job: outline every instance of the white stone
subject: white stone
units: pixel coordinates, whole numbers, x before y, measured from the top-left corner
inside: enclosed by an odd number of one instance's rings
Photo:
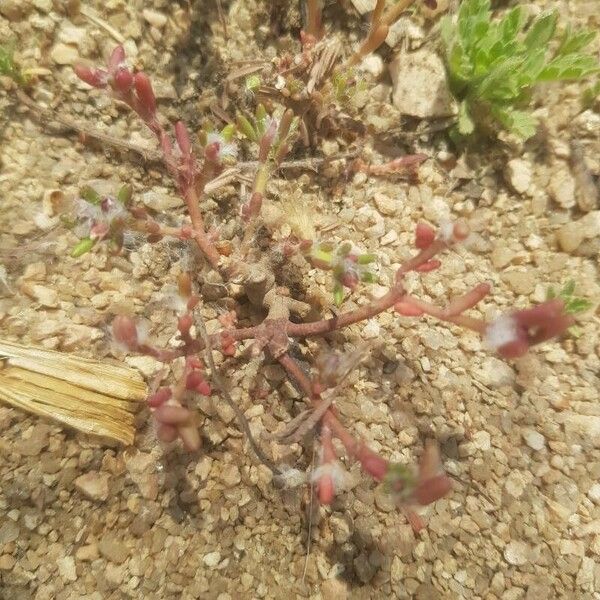
[[[367,339],[372,339],[378,337],[380,334],[380,326],[378,322],[374,319],[370,319],[367,323],[363,329],[363,336]]]
[[[51,60],[60,65],[70,65],[79,60],[79,54],[77,48],[68,44],[58,43],[52,49],[50,53]]]
[[[600,210],[596,210],[590,212],[576,222],[581,227],[582,235],[586,238],[594,238],[600,236]]]
[[[90,499],[104,501],[108,499],[109,487],[108,485],[110,477],[107,473],[89,472],[75,479],[75,487]]]
[[[517,193],[522,194],[528,190],[531,184],[532,178],[532,174],[531,165],[527,162],[525,160],[516,158],[509,161],[506,167],[505,175],[508,182]]]
[[[160,12],[150,9],[144,9],[142,13],[145,20],[151,25],[157,28],[157,29],[161,29],[167,22],[167,16]]]
[[[600,483],[596,483],[591,486],[591,487],[588,492],[587,495],[590,500],[596,504],[600,504]]]
[[[530,553],[530,547],[522,541],[514,540],[507,544],[504,550],[504,557],[509,564],[517,566],[522,566],[528,562]]]
[[[420,118],[448,117],[457,114],[457,107],[456,102],[449,90],[445,68],[441,58],[435,53],[428,49],[422,49],[413,53],[400,53],[390,64],[390,72],[393,83],[393,104],[404,114]]]
[[[522,434],[523,438],[528,446],[532,449],[536,451],[542,450],[545,446],[545,439],[543,435],[536,431],[532,429],[526,429]]]
[[[482,361],[481,367],[476,370],[478,380],[485,385],[492,387],[499,387],[512,384],[516,378],[513,370],[510,365],[495,357],[488,357]]]
[[[582,415],[570,413],[565,417],[565,430],[567,434],[577,435],[587,440],[595,447],[600,447],[600,416],[592,415]]]
[[[553,171],[548,187],[549,193],[553,200],[563,208],[570,208],[574,206],[576,201],[575,193],[576,187],[575,179],[567,169],[563,168]]]
[[[61,576],[64,580],[73,582],[77,580],[77,576],[74,558],[70,556],[66,556],[57,560],[57,564],[59,572]]]
[[[483,451],[488,451],[491,447],[491,438],[490,434],[486,431],[478,431],[473,435],[472,440],[474,445],[479,449]]]
[[[219,551],[215,551],[205,555],[203,558],[203,563],[207,566],[213,568],[219,564],[221,560],[221,555]]]

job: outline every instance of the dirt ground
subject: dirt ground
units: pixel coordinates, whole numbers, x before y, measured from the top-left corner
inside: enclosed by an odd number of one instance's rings
[[[600,353],[599,300],[600,206],[583,212],[576,203],[577,182],[570,163],[571,139],[582,144],[588,171],[600,175],[600,115],[597,109],[580,110],[581,85],[548,86],[534,100],[543,125],[538,136],[525,145],[499,143],[462,157],[455,167],[444,133],[414,135],[418,122],[401,116],[391,103],[390,48],[369,63],[362,111],[370,129],[361,143],[365,157],[378,162],[417,151],[428,155],[416,182],[345,175],[344,165],[282,174],[269,188],[273,207],[300,206],[321,222],[337,224],[334,235],[380,255],[379,280],[345,304],[350,307],[382,294],[400,260],[410,255],[415,223],[421,218],[437,224],[447,216],[468,218],[474,233],[469,245],[445,254],[440,271],[409,279],[409,288],[438,304],[487,280],[495,291],[474,311],[487,317],[544,300],[548,289],[573,279],[594,308],[580,317],[579,329],[510,363],[493,356],[475,335],[428,319],[414,320],[386,314],[300,348],[308,357],[327,346],[343,349],[366,339],[378,342],[369,358],[353,373],[337,403],[343,421],[386,457],[411,465],[420,457],[425,438],[437,439],[455,491],[423,513],[428,526],[417,536],[387,496],[352,465],[353,486],[329,507],[311,510],[306,488],[278,489],[255,459],[226,406],[202,404],[204,449],[194,457],[157,443],[145,411],[140,416],[134,448],[114,447],[7,407],[0,407],[0,598],[8,600],[307,598],[527,599],[600,599]],[[76,260],[68,255],[77,237],[62,226],[51,198],[73,198],[84,183],[115,188],[131,181],[139,201],[158,210],[180,215],[183,206],[161,165],[83,141],[59,126],[46,126],[2,91],[0,95],[0,337],[94,357],[124,356],[112,348],[107,328],[113,315],[124,312],[146,318],[151,336],[167,344],[175,332],[174,310],[165,300],[186,255],[183,243],[144,244],[132,239],[130,251],[120,258],[96,251]],[[140,146],[154,147],[149,134],[124,110],[77,81],[69,65],[79,57],[99,60],[123,37],[127,51],[156,80],[160,106],[169,119],[184,118],[195,130],[208,116],[226,75],[242,61],[293,49],[302,18],[296,2],[223,1],[224,27],[213,0],[183,1],[83,2],[79,15],[76,1],[0,0],[0,42],[16,36],[22,64],[43,68],[34,96],[39,103]],[[276,430],[303,406],[299,395],[278,367],[238,357],[219,363],[256,435]],[[352,45],[365,30],[365,23],[347,2],[327,5],[326,26]],[[203,206],[210,221],[232,232],[239,208],[237,183],[219,191]],[[597,4],[592,0],[552,2],[569,21],[598,29]],[[263,446],[277,460],[307,470],[313,461],[311,446],[285,448],[264,440]],[[431,22],[416,14],[410,46],[427,48]],[[323,272],[305,271],[306,285],[329,299],[330,281]],[[315,152],[331,155],[346,151],[346,142],[334,134]],[[152,359],[131,356],[124,359],[149,378],[158,366]],[[210,330],[225,307],[215,300],[203,310]],[[268,393],[258,401],[248,391],[262,372]],[[296,159],[316,153],[298,148]]]

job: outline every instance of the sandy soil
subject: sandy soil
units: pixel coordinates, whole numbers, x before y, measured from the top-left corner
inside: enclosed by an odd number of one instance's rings
[[[226,406],[202,404],[204,448],[197,457],[158,444],[143,412],[134,448],[113,447],[9,408],[0,407],[0,597],[12,600],[226,598],[474,598],[499,599],[600,598],[600,331],[597,309],[599,299],[600,206],[583,213],[575,203],[576,184],[569,160],[571,138],[582,143],[589,171],[600,174],[600,113],[580,110],[578,85],[547,88],[536,99],[544,125],[539,136],[524,147],[498,144],[462,159],[453,170],[451,151],[441,134],[412,136],[416,122],[401,118],[390,102],[391,83],[383,63],[372,60],[364,108],[364,120],[385,133],[366,137],[365,156],[381,161],[413,151],[433,157],[422,166],[418,183],[344,175],[343,164],[315,172],[293,172],[272,183],[269,202],[278,207],[288,198],[315,212],[322,222],[339,223],[334,235],[380,254],[380,281],[346,304],[350,307],[382,292],[397,264],[409,254],[415,223],[422,217],[436,224],[447,215],[468,217],[475,233],[471,245],[446,254],[441,270],[409,282],[412,289],[439,304],[483,281],[494,282],[494,292],[478,309],[486,316],[544,300],[549,287],[576,280],[578,294],[589,298],[596,308],[580,318],[580,330],[508,364],[486,352],[477,336],[433,321],[402,319],[388,313],[331,337],[301,345],[307,357],[328,345],[343,349],[366,339],[383,340],[350,379],[337,403],[344,422],[386,456],[407,464],[415,463],[428,436],[440,442],[446,471],[455,479],[455,491],[426,511],[427,528],[415,537],[405,518],[379,489],[352,467],[354,486],[329,508],[311,508],[308,489],[277,490],[267,469],[258,466]],[[0,260],[7,277],[0,281],[0,337],[91,356],[123,356],[111,348],[107,327],[113,315],[124,311],[147,319],[151,336],[166,343],[174,336],[174,310],[163,301],[187,253],[181,243],[140,244],[118,259],[99,251],[74,260],[68,254],[77,237],[61,226],[50,192],[58,190],[68,201],[84,183],[133,183],[137,198],[151,207],[179,215],[182,205],[163,169],[134,155],[83,144],[67,131],[45,127],[4,93],[0,95],[2,135],[0,185]],[[76,2],[0,0],[0,41],[16,33],[23,63],[50,69],[36,87],[35,100],[114,135],[152,148],[149,136],[128,113],[76,81],[69,66],[78,56],[98,59],[117,43],[104,22],[125,38],[128,51],[158,82],[160,104],[169,118],[183,117],[196,128],[207,116],[222,79],[239,61],[292,48],[301,16],[295,5],[262,2],[235,0],[223,3],[228,27],[226,37],[213,2],[195,2],[190,16],[183,2],[83,2],[102,16],[101,24],[75,12]],[[277,367],[237,357],[220,364],[254,432],[274,431],[304,406]],[[236,183],[204,204],[209,219],[232,231],[239,204]],[[329,8],[327,25],[353,43],[365,26],[353,11]],[[286,448],[263,442],[275,459],[308,470],[312,459],[312,446]],[[563,17],[598,28],[593,1],[558,2]],[[328,298],[329,281],[323,273],[305,270],[306,286]],[[150,358],[126,357],[127,362],[149,377],[158,366]],[[258,402],[247,392],[263,372],[268,393]],[[203,310],[210,329],[224,308],[217,300]],[[319,150],[332,155],[345,150],[345,142],[333,136]],[[415,27],[430,27],[416,16]]]

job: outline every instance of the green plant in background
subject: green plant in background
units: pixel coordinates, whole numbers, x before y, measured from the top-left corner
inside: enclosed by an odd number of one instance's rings
[[[547,300],[558,298],[563,299],[565,313],[573,315],[585,312],[592,307],[592,303],[587,299],[575,296],[574,295],[576,285],[574,280],[570,280],[558,291],[552,287],[549,288],[547,292]],[[583,333],[583,329],[575,324],[569,330],[573,336],[578,337]]]
[[[7,46],[0,46],[0,75],[8,77],[14,80],[21,88],[27,84],[27,78],[23,73],[17,64],[14,59],[14,46],[11,44]]]
[[[582,94],[582,104],[584,109],[591,108],[594,104],[600,97],[600,80],[598,80],[585,89]]]
[[[460,135],[469,136],[477,130],[491,132],[500,126],[523,139],[533,136],[536,130],[537,120],[526,110],[534,87],[537,83],[581,79],[600,70],[598,60],[584,51],[596,35],[592,31],[574,30],[569,26],[560,34],[556,33],[558,16],[556,12],[544,12],[528,24],[528,16],[523,7],[518,6],[508,11],[502,18],[493,20],[490,8],[490,0],[463,0],[456,17],[445,17],[441,24],[446,63],[451,89],[460,102],[457,130]]]

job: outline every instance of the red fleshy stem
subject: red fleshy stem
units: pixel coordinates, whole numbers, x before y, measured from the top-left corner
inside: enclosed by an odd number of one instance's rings
[[[321,440],[322,452],[321,465],[327,465],[333,468],[336,460],[335,452],[332,441],[332,433],[330,428],[326,424],[321,429]],[[335,487],[332,474],[330,470],[325,470],[319,479],[318,484],[318,492],[320,504],[331,504],[335,495]]]

